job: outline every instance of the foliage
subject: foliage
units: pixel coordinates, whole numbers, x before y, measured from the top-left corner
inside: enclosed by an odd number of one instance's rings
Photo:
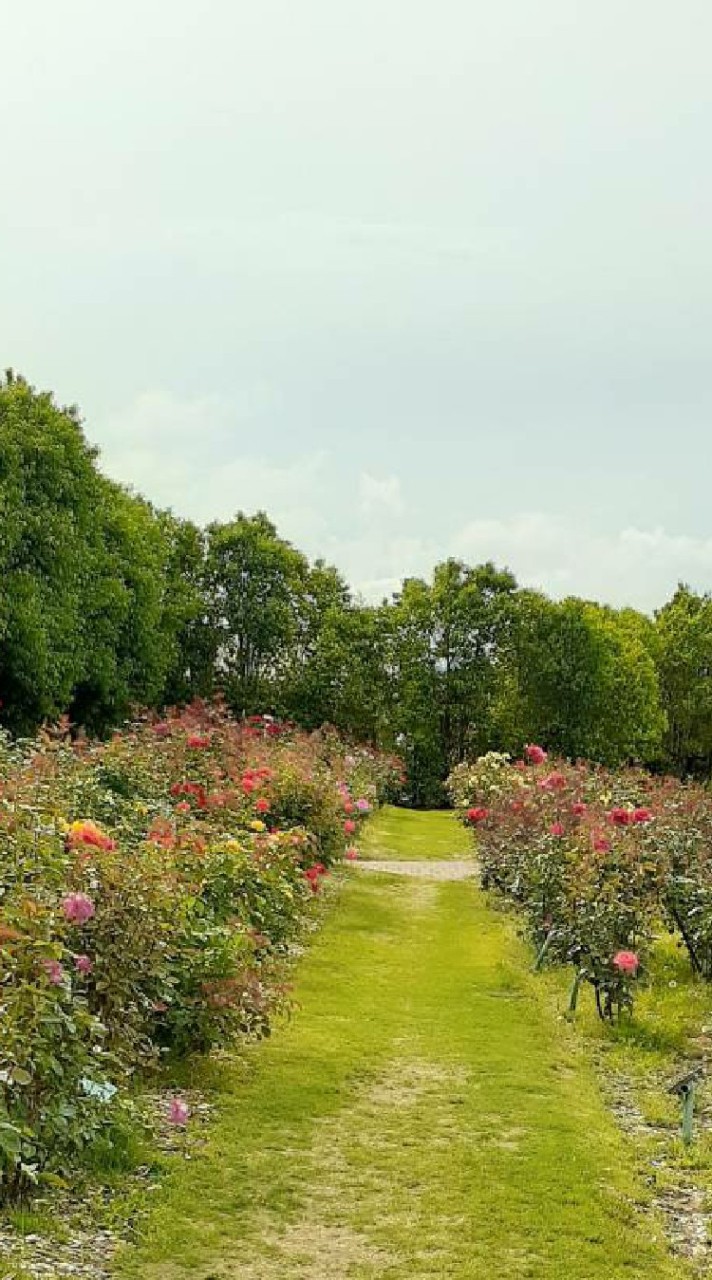
[[[508,697],[500,709],[506,728],[502,738],[509,750],[519,750],[524,740],[544,740],[557,752],[571,759],[582,757],[614,765],[632,760],[653,761],[659,756],[664,725],[656,668],[651,646],[650,630],[642,617],[631,610],[618,612],[572,597],[556,603],[535,592],[521,592],[513,620],[513,648]]]
[[[485,886],[495,888],[525,911],[528,930],[541,959],[574,964],[576,977],[572,1003],[581,981],[592,984],[600,1014],[610,1018],[632,1004],[635,984],[644,968],[653,932],[661,914],[680,934],[695,972],[712,979],[712,865],[709,854],[712,831],[712,802],[704,789],[633,769],[613,771],[579,762],[575,767],[562,760],[549,760],[541,748],[529,746],[527,763],[491,753],[455,769],[449,779],[449,791],[465,823],[475,829]]]
[[[696,773],[708,777],[712,769],[712,597],[698,595],[681,584],[672,599],[657,614],[658,658],[663,705],[667,714],[666,746],[669,757],[676,770],[682,773]]]
[[[329,866],[352,844],[366,817],[398,783],[399,762],[344,743],[335,733],[306,735],[261,716],[239,725],[218,706],[197,703],[160,721],[146,719],[106,742],[71,741],[61,729],[24,750],[0,741],[0,824],[3,852],[0,868],[0,946],[3,1035],[0,1047],[0,1196],[16,1196],[30,1181],[70,1165],[78,1150],[109,1130],[130,1076],[157,1064],[166,1053],[183,1054],[225,1043],[237,1035],[259,1036],[268,1032],[271,1014],[284,998],[282,968]]]
[[[19,736],[67,713],[77,730],[106,734],[132,716],[135,706],[161,708],[218,693],[240,716],[265,710],[313,729],[329,722],[350,736],[407,757],[410,800],[417,806],[445,804],[444,778],[459,761],[487,749],[519,752],[524,741],[540,739],[571,761],[580,756],[611,766],[634,762],[706,777],[712,769],[712,602],[682,586],[655,618],[574,598],[557,601],[518,586],[511,572],[490,563],[472,566],[451,558],[435,566],[430,579],[408,578],[391,598],[373,606],[355,598],[335,567],[309,559],[283,538],[265,513],[244,514],[202,530],[104,478],[75,408],[58,408],[51,396],[9,373],[0,386],[0,723]]]

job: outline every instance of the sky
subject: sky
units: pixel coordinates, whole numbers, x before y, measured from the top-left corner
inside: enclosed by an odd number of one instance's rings
[[[264,508],[291,542],[336,564],[364,597],[374,600],[448,556],[508,565],[526,585],[650,609],[661,605],[681,578],[699,589],[712,589],[712,510],[709,469],[712,414],[711,79],[712,10],[707,0],[438,0],[126,0],[110,6],[86,0],[24,0],[3,12],[0,90],[0,362],[82,410],[89,439],[100,447],[103,468],[156,502],[202,523]]]

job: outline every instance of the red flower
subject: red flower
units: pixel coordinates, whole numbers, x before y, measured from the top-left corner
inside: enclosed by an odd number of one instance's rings
[[[633,811],[624,807],[619,807],[611,810],[608,815],[609,819],[613,825],[622,826],[629,826],[633,821]]]
[[[572,806],[572,812],[575,816],[579,817],[584,815],[587,811],[587,805],[582,802],[575,802]]]
[[[563,824],[559,822],[554,822],[549,829],[550,834],[557,837],[561,837],[565,835],[565,830]]]
[[[466,817],[467,821],[474,824],[486,820],[489,815],[489,810],[484,807],[474,807],[467,810]]]
[[[537,765],[543,764],[548,758],[545,750],[541,747],[535,744],[527,744],[524,749],[524,753],[527,760],[530,764]]]
[[[636,953],[626,950],[621,950],[614,955],[612,962],[615,967],[621,972],[633,976],[636,974],[640,964],[639,958]]]
[[[319,892],[321,877],[326,874],[326,869],[323,864],[319,863],[306,869],[303,874],[309,884],[312,891],[315,894]]]
[[[270,803],[266,798],[262,797],[257,800],[254,807],[255,807],[256,812],[263,814],[269,813],[270,807]]]
[[[653,814],[651,810],[645,807],[635,808],[633,815],[633,822],[637,824],[643,824],[652,820]]]
[[[210,742],[211,740],[209,735],[191,734],[187,739],[187,747],[191,749],[204,749],[210,746]]]
[[[347,819],[344,823],[343,827],[345,834],[349,836],[354,834],[356,832],[357,828],[356,822],[352,819]]]

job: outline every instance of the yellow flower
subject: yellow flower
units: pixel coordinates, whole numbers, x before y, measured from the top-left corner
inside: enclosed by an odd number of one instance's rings
[[[252,831],[259,832],[263,832],[267,829],[265,823],[259,820],[254,820],[249,824]]]

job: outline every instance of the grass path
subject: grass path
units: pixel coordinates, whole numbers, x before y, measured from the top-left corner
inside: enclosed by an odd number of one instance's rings
[[[354,872],[298,972],[296,1016],[242,1060],[212,1067],[221,1110],[202,1156],[175,1169],[152,1211],[140,1247],[125,1253],[116,1274],[136,1280],[342,1280],[424,1280],[428,1277],[520,1278],[536,1280],[671,1280],[687,1273],[668,1259],[654,1221],[634,1208],[644,1197],[622,1140],[609,1117],[574,1032],[554,1019],[528,971],[528,959],[508,924],[489,909],[474,885]],[[462,836],[448,815],[384,815],[374,823],[369,845],[383,856],[415,857],[414,838],[422,825],[431,856],[462,856]]]

